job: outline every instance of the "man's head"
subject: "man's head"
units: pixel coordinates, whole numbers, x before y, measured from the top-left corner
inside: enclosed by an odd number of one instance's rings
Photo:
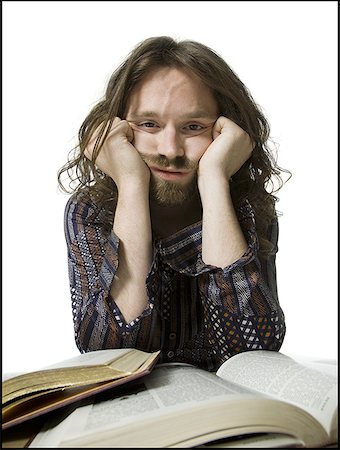
[[[216,102],[219,115],[225,116],[232,120],[247,131],[252,136],[258,129],[258,119],[267,126],[266,121],[254,102],[248,90],[229,66],[218,54],[208,47],[198,42],[186,40],[177,42],[173,38],[166,36],[148,38],[140,43],[112,75],[107,87],[105,98],[101,104],[102,108],[96,109],[96,113],[102,114],[102,119],[112,119],[117,116],[122,118],[126,117],[129,98],[135,87],[139,83],[157,69],[164,68],[177,68],[195,76],[205,86],[209,88]],[[258,138],[263,135],[259,133]]]
[[[218,108],[217,103],[211,91],[198,77],[182,68],[172,67],[156,67],[138,83],[134,87],[129,97],[126,112],[126,119],[134,130],[134,139],[133,144],[151,170],[151,194],[158,203],[166,205],[175,205],[180,204],[192,198],[197,192],[197,186],[196,177],[199,160],[212,141],[212,127],[218,116]]]
[[[186,40],[180,42],[166,36],[148,38],[137,45],[122,64],[114,72],[109,81],[104,98],[91,110],[79,130],[79,144],[75,149],[75,155],[58,171],[59,182],[62,187],[61,176],[65,171],[77,186],[70,191],[77,191],[86,186],[95,195],[96,201],[111,204],[117,193],[112,180],[98,169],[93,162],[87,159],[84,152],[94,132],[99,131],[92,158],[97,156],[115,117],[126,119],[132,124],[134,132],[134,145],[152,170],[151,187],[159,202],[178,204],[197,192],[195,178],[197,163],[211,141],[209,127],[217,117],[224,116],[245,130],[255,145],[250,157],[232,177],[231,194],[236,208],[245,198],[252,204],[256,217],[259,233],[265,236],[267,224],[274,218],[276,197],[268,191],[274,178],[278,181],[278,187],[272,184],[272,191],[279,190],[283,183],[281,176],[282,169],[277,166],[269,146],[269,124],[246,87],[225,61],[213,50],[198,42]],[[154,130],[159,125],[163,126],[161,134]],[[171,170],[184,173],[166,173],[161,169]],[[190,130],[188,137],[183,134],[185,129]],[[197,118],[203,121],[203,130],[200,122]],[[184,156],[183,145],[187,150]]]
[[[195,108],[206,109],[201,115],[212,121],[221,115],[230,119],[246,131],[256,145],[246,167],[241,169],[241,173],[234,176],[236,182],[238,176],[249,178],[255,173],[264,180],[268,176],[263,169],[263,145],[269,137],[269,125],[246,88],[229,66],[218,54],[203,44],[193,41],[176,41],[170,37],[162,36],[146,39],[138,45],[112,75],[109,81],[104,99],[96,105],[85,120],[79,132],[80,144],[80,154],[73,164],[81,167],[88,184],[89,175],[93,174],[94,180],[98,186],[110,183],[83,154],[94,131],[99,128],[98,143],[104,140],[105,134],[114,118],[131,119],[132,103],[135,110],[138,95],[137,91],[143,88],[143,103],[145,98],[146,86],[151,86],[150,83],[157,83],[158,95],[153,95],[155,99],[163,95],[166,89],[172,89],[172,96],[175,96],[178,89],[188,85],[189,79],[194,94],[186,92],[186,98],[191,94],[197,101]],[[147,139],[137,132],[135,136],[135,144],[138,150],[147,157],[151,154],[145,146]],[[203,136],[195,138],[195,142],[206,140],[200,151],[208,147],[208,131]],[[101,151],[99,145],[94,149],[93,158]],[[163,146],[162,151],[172,152],[169,143],[166,150]],[[165,159],[161,153],[162,159],[168,165],[169,156]],[[171,87],[167,88],[165,81],[171,81]],[[187,104],[186,109],[194,108],[195,106]],[[172,79],[163,77],[166,72]],[[204,92],[205,102],[201,101]],[[181,95],[176,95],[178,102]],[[149,90],[148,99],[152,97]]]

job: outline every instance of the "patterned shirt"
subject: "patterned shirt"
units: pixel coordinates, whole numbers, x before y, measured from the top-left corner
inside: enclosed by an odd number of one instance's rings
[[[280,307],[277,294],[275,259],[277,250],[278,224],[276,219],[270,228],[269,238],[274,245],[274,250],[266,260],[260,260],[258,256],[258,241],[256,233],[254,215],[248,202],[236,212],[249,247],[241,258],[229,266],[221,268],[205,264],[202,259],[202,221],[195,223],[166,238],[153,240],[153,258],[151,268],[146,280],[148,304],[142,314],[127,324],[109,292],[118,266],[119,239],[113,231],[105,232],[104,222],[105,210],[78,195],[77,200],[72,196],[67,203],[65,211],[65,231],[68,254],[69,275],[76,345],[81,352],[110,348],[132,347],[148,352],[161,350],[160,362],[185,362],[214,372],[224,360],[240,352],[263,349],[278,351],[282,344],[285,333],[284,315]]]

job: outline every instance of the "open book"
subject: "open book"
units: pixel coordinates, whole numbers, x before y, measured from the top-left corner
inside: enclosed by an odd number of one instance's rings
[[[149,373],[158,359],[160,352],[148,353],[131,348],[129,349],[110,349],[80,354],[75,357],[38,371],[30,372],[9,378],[2,382],[2,431],[28,420],[94,395],[105,390],[113,388],[139,378]]]
[[[63,418],[56,415],[48,421],[30,444],[30,448],[51,447],[56,448],[103,447],[233,447],[296,447],[319,448],[338,441],[337,412],[338,408],[337,381],[337,363],[300,361],[281,353],[262,350],[237,354],[225,362],[215,374],[190,365],[173,363],[155,365],[152,371],[144,377],[84,401]]]

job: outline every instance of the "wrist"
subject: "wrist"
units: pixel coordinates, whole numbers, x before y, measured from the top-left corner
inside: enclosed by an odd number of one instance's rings
[[[130,178],[125,178],[123,182],[117,183],[118,195],[127,199],[132,198],[149,198],[149,181],[136,179],[137,178],[128,179]]]
[[[214,174],[199,174],[198,179],[198,186],[201,197],[207,193],[211,195],[215,192],[224,192],[229,193],[230,189],[229,181],[226,176],[222,171],[215,171]]]

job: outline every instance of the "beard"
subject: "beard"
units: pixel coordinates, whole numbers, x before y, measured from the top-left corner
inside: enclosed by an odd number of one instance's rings
[[[162,155],[154,156],[149,156],[144,154],[140,154],[142,158],[147,165],[154,165],[160,168],[170,168],[181,170],[181,169],[188,170],[196,170],[195,175],[188,184],[184,185],[174,181],[165,180],[158,178],[151,173],[150,186],[150,195],[151,199],[161,206],[179,206],[194,198],[199,194],[197,182],[197,170],[198,164],[191,161],[184,157],[176,157],[175,159],[171,160]]]
[[[197,179],[197,175],[193,178],[189,184],[184,186],[178,183],[160,179],[157,178],[152,175],[150,182],[150,195],[153,200],[158,204],[162,206],[179,206],[194,198],[198,195]]]

